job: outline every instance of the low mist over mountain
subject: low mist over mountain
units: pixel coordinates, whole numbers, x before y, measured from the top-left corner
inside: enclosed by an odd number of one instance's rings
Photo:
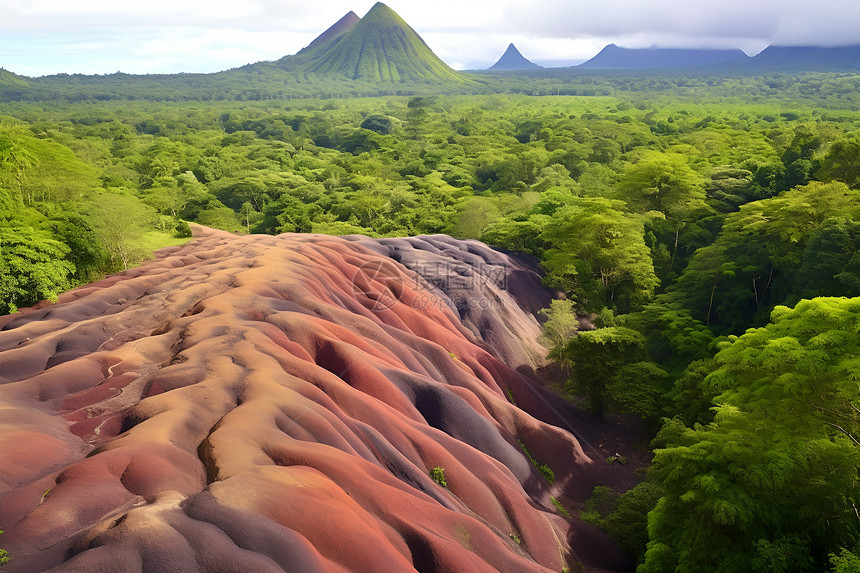
[[[805,46],[770,46],[754,57],[748,57],[742,50],[676,49],[653,48],[641,49],[623,48],[611,43],[590,60],[581,64],[580,68],[595,69],[661,69],[709,66],[721,72],[790,72],[805,71],[812,72],[853,71],[860,70],[860,45],[835,47]]]
[[[538,69],[542,67],[526,59],[520,52],[512,42],[503,55],[494,65],[489,68],[491,70],[519,70]]]
[[[596,56],[579,66],[585,68],[615,68],[638,69],[671,68],[691,67],[715,64],[733,64],[748,61],[748,56],[741,50],[681,49],[649,48],[645,49],[632,49],[620,47],[611,43],[602,50]]]
[[[831,71],[860,70],[860,45],[833,47],[797,46],[770,46],[749,61],[750,67],[762,70],[791,71]]]

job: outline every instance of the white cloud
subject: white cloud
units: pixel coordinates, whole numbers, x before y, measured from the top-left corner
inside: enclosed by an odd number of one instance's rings
[[[860,43],[856,30],[860,28],[860,4],[843,0],[715,0],[541,0],[525,3],[512,0],[487,1],[437,0],[433,3],[391,0],[387,3],[418,31],[443,60],[458,68],[489,67],[513,41],[526,57],[535,61],[587,59],[609,42],[630,47],[738,47],[752,54],[772,43],[787,45]],[[330,0],[323,4],[294,0],[149,0],[135,3],[111,0],[0,0],[0,66],[19,73],[37,75],[60,72],[109,73],[119,69],[131,73],[210,72],[295,53],[351,9],[362,16],[375,1]]]

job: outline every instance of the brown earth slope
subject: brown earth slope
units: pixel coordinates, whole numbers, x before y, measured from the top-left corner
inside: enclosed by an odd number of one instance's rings
[[[62,295],[58,303],[0,318],[0,530],[0,544],[13,555],[7,571],[255,571],[501,571],[624,570],[629,564],[611,540],[590,525],[559,516],[551,495],[569,505],[586,495],[607,471],[605,462],[591,460],[572,433],[538,420],[523,409],[540,408],[531,380],[522,374],[542,364],[534,311],[547,302],[537,276],[528,267],[479,243],[436,237],[380,240],[304,235],[238,237],[208,230],[190,244],[160,252],[159,260]],[[521,444],[556,473],[551,486],[524,454]],[[442,467],[448,488],[433,482],[430,471]]]

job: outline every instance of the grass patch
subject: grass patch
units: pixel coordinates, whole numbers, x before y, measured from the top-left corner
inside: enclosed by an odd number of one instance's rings
[[[174,233],[169,233],[157,231],[149,231],[138,238],[135,242],[135,246],[150,253],[165,247],[181,245],[189,241],[191,238],[177,238]]]
[[[555,476],[553,470],[545,464],[541,464],[533,458],[525,445],[522,441],[519,441],[519,445],[525,454],[534,466],[542,473],[549,484],[554,484],[555,480]]]
[[[568,510],[562,505],[560,501],[553,496],[551,496],[551,500],[559,514],[567,518],[572,518],[572,516]]]

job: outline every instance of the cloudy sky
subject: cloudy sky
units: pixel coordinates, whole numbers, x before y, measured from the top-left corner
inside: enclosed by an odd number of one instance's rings
[[[853,0],[621,0],[445,0],[423,1],[391,0],[386,3],[414,27],[441,58],[457,69],[488,68],[512,41],[527,58],[545,65],[567,65],[590,58],[609,42],[628,47],[698,47],[741,48],[751,55],[770,45],[831,45],[860,44],[860,2]],[[281,0],[0,0],[0,67],[29,77],[62,72],[90,74],[120,72],[132,73],[212,72],[295,53],[351,9],[361,17],[375,2],[363,0],[327,0],[320,2]]]

